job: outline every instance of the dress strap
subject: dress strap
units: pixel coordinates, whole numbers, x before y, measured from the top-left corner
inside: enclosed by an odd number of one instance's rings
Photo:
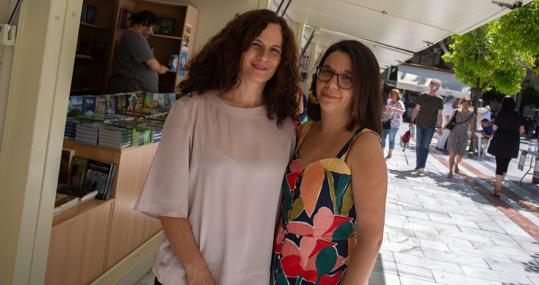
[[[339,158],[345,161],[346,161],[348,153],[352,144],[358,136],[362,134],[363,133],[369,132],[374,133],[378,138],[379,136],[375,132],[369,129],[367,129],[363,127],[359,127],[359,128],[355,130],[351,137],[343,147],[337,156]]]
[[[298,137],[298,143],[297,141],[295,152],[297,153],[299,150],[304,141],[313,125],[314,125],[314,121],[309,121],[303,125],[300,129],[300,131]]]

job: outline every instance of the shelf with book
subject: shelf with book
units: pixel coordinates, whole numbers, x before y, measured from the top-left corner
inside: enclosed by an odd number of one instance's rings
[[[89,23],[82,21],[80,22],[80,26],[85,27],[93,28],[96,29],[106,31],[110,30],[110,28],[108,27],[104,27],[94,24]]]
[[[153,34],[149,37],[155,37],[162,38],[166,39],[177,40],[181,41],[182,39],[182,37],[168,35],[162,34]]]
[[[82,144],[68,140],[64,140],[63,148],[74,150],[74,155],[85,158],[114,164],[117,166],[115,178],[112,185],[111,200],[91,200],[59,213],[53,217],[53,224],[45,284],[87,284],[94,280],[117,263],[161,230],[159,221],[143,215],[133,210],[134,204],[138,197],[159,143],[154,143],[122,149],[118,149]]]
[[[88,60],[93,61],[103,61],[103,59],[96,58],[92,56],[83,54],[76,54],[75,58],[78,59]]]

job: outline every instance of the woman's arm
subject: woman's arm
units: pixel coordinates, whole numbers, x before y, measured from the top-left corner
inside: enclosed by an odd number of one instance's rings
[[[160,216],[160,219],[164,233],[170,243],[173,250],[187,274],[187,285],[211,285],[215,284],[207,265],[196,243],[191,227],[188,220],[183,218],[167,217]]]
[[[369,131],[358,136],[351,150],[347,159],[352,172],[352,184],[356,214],[356,222],[358,235],[356,246],[352,253],[351,260],[343,281],[342,285],[367,285],[383,239],[383,235],[387,186],[387,170],[380,144],[379,137]]]
[[[392,110],[394,112],[398,115],[402,115],[405,112],[404,109],[396,107],[393,107],[386,105],[386,109]]]

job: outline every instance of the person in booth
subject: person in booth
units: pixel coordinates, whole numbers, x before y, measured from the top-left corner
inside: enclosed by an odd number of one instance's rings
[[[116,56],[113,62],[113,67],[112,76],[109,86],[109,93],[118,93],[140,91],[151,92],[158,93],[158,75],[166,73],[169,69],[160,63],[155,57],[147,39],[154,31],[154,26],[158,22],[158,18],[151,11],[141,11],[130,16],[131,24],[131,28],[125,31],[117,47]]]

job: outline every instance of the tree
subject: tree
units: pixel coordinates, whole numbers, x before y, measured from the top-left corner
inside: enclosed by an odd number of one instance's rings
[[[454,42],[449,46],[450,52],[443,55],[442,59],[453,65],[456,79],[471,87],[472,97],[474,104],[474,111],[477,115],[479,98],[481,93],[493,87],[503,93],[513,95],[519,91],[520,85],[528,70],[535,71],[539,50],[539,0],[533,0],[532,2],[468,33],[463,35],[452,35]],[[474,145],[475,135],[471,135],[472,145]],[[477,124],[477,118],[475,118],[474,129]]]

